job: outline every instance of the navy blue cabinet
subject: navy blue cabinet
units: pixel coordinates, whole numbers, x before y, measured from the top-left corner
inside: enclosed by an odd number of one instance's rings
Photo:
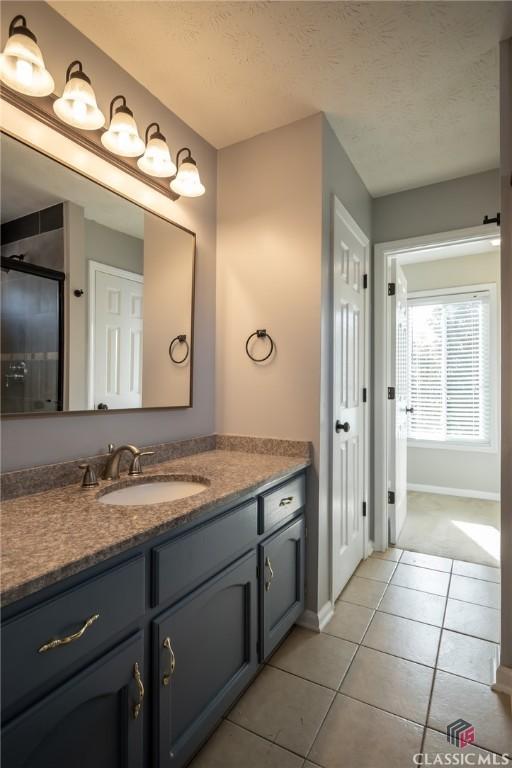
[[[254,675],[258,666],[257,651],[257,565],[255,552],[251,552],[167,611],[154,622],[154,649],[157,678],[155,682],[158,752],[160,768],[185,764],[201,744]]]
[[[2,768],[118,768],[141,768],[143,752],[144,664],[143,635],[138,633],[77,675],[4,728],[2,736]],[[24,670],[20,667],[17,673],[23,678]]]
[[[304,519],[300,517],[277,532],[260,545],[259,550],[262,581],[260,592],[260,610],[261,614],[260,629],[261,637],[260,644],[262,659],[267,658],[293,625],[304,610],[305,531]]]
[[[258,668],[287,633],[304,609],[305,524],[304,519],[305,480],[303,472],[242,500],[237,507],[226,505],[197,522],[160,536],[9,607],[2,629],[2,768],[184,768],[257,673]]]

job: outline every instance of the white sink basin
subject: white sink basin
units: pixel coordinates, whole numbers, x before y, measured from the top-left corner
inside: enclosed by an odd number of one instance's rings
[[[98,501],[103,504],[116,505],[148,505],[172,501],[184,498],[200,493],[208,487],[208,483],[178,479],[159,481],[149,479],[145,482],[139,483],[108,491],[99,497]]]

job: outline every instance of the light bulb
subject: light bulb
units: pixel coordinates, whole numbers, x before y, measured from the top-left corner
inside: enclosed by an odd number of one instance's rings
[[[172,191],[181,196],[190,197],[197,197],[205,194],[205,187],[201,182],[197,166],[190,154],[179,166],[177,174],[170,184]]]
[[[102,144],[110,151],[114,154],[126,157],[138,157],[144,153],[145,147],[144,141],[140,138],[135,120],[134,120],[132,111],[126,106],[126,100],[124,96],[117,96],[111,101],[110,110],[111,119],[109,128],[101,137]],[[118,99],[122,99],[122,104],[116,107],[114,105]]]
[[[95,130],[100,128],[104,125],[105,119],[103,113],[99,110],[89,77],[82,70],[82,65],[80,61],[74,61],[69,66],[66,73],[66,84],[62,96],[54,102],[53,107],[56,114],[63,122],[83,130]],[[72,70],[78,67],[76,71]]]
[[[169,149],[164,136],[160,131],[158,123],[153,123],[148,126],[145,133],[146,143],[146,148],[144,154],[137,162],[138,167],[145,173],[151,176],[162,178],[173,176],[176,172],[176,166],[172,161]],[[157,128],[149,138],[149,133],[152,127]]]
[[[494,238],[490,240],[490,242],[491,246],[496,247],[500,246],[501,242],[501,237],[497,237],[499,238]]]
[[[12,21],[9,27],[9,36],[3,52],[0,56],[0,78],[3,83],[20,93],[31,96],[42,97],[51,94],[54,88],[54,82],[44,63],[43,57],[35,36],[27,27],[25,17],[19,14]]]

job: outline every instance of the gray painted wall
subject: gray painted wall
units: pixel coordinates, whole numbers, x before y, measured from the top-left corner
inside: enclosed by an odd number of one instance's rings
[[[377,198],[373,202],[373,239],[375,243],[387,242],[412,237],[481,225],[486,214],[493,217],[499,209],[499,172],[497,169],[444,182]]]
[[[1,22],[1,45],[5,45],[9,21],[20,12],[27,17],[28,26],[36,33],[47,65],[56,80],[56,91],[62,92],[67,65],[74,59],[82,59],[86,73],[91,77],[101,109],[107,114],[110,99],[118,93],[125,94],[142,133],[151,121],[158,120],[174,154],[182,146],[191,146],[207,190],[204,198],[181,200],[176,203],[176,221],[197,233],[196,291],[195,304],[194,404],[192,409],[175,410],[141,411],[123,415],[110,413],[11,418],[5,420],[2,425],[3,471],[7,470],[85,456],[104,451],[108,443],[132,442],[146,444],[210,433],[214,431],[215,360],[214,355],[215,342],[216,194],[216,150],[193,131],[99,49],[47,5],[41,2],[4,2]]]

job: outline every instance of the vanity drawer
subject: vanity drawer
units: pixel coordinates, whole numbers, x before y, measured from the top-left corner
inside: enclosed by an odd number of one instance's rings
[[[302,474],[279,487],[264,494],[259,497],[259,533],[262,534],[269,531],[287,519],[294,513],[301,509],[305,504],[305,475]]]
[[[141,616],[145,610],[145,558],[141,555],[124,564],[65,592],[61,595],[5,623],[2,627],[2,705],[4,710],[82,658]],[[74,638],[65,643],[49,645],[55,639]]]
[[[197,528],[153,549],[154,605],[177,599],[187,593],[234,560],[257,540],[257,504],[256,499],[244,504]]]

